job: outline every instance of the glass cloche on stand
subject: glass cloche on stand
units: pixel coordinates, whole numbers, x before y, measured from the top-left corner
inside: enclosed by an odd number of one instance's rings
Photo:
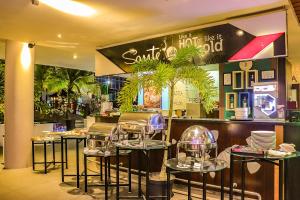
[[[217,143],[213,134],[210,130],[202,126],[195,125],[186,129],[183,133],[180,140],[177,144],[177,153],[178,167],[183,168],[202,168],[207,166],[205,165],[210,165],[212,159],[216,159],[218,153],[217,150]]]

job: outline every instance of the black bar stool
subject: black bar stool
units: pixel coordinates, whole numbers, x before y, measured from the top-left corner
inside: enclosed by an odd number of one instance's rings
[[[36,171],[36,165],[43,164],[44,166],[44,174],[47,174],[48,170],[47,170],[50,165],[53,164],[54,166],[58,163],[63,163],[60,161],[56,161],[55,153],[56,153],[55,149],[55,145],[58,144],[62,143],[61,142],[60,138],[51,137],[43,136],[35,136],[37,137],[32,137],[32,165],[33,171]],[[35,146],[37,145],[43,145],[43,157],[44,161],[43,162],[39,162],[35,160]],[[52,161],[47,161],[47,146],[51,146],[50,145],[52,146]]]
[[[64,180],[65,176],[71,176],[76,177],[76,185],[78,189],[80,185],[80,178],[79,159],[79,145],[83,140],[83,146],[86,147],[86,135],[73,135],[67,134],[69,135],[63,134],[65,135],[61,135],[61,158],[62,162],[61,169],[61,178],[62,182],[66,182]],[[64,156],[64,150],[66,153],[68,150],[67,146],[69,140],[75,140],[76,144],[76,174],[65,174],[65,172],[64,163],[68,164],[67,159],[68,161],[67,152],[65,155],[65,159]],[[68,169],[68,166],[65,167]]]
[[[104,186],[105,190],[105,200],[108,200],[108,189],[109,187],[128,186],[128,192],[131,192],[131,151],[129,150],[120,151],[120,156],[127,156],[128,160],[128,183],[117,184],[111,182],[111,178],[110,173],[111,169],[110,164],[111,157],[116,157],[116,152],[111,152],[108,154],[101,150],[100,148],[95,150],[89,150],[85,147],[84,154],[84,165],[85,185],[85,192],[87,192],[88,188],[88,186]],[[96,174],[90,175],[87,172],[87,159],[91,157],[95,157],[100,158],[100,174]],[[88,185],[88,180],[87,180],[89,176],[100,176],[101,182],[102,180],[102,175],[103,177],[102,170],[102,162],[104,158],[104,184],[90,185]]]

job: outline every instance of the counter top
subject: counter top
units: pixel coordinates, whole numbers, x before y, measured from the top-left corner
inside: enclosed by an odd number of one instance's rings
[[[217,123],[246,123],[250,124],[257,123],[263,123],[276,124],[280,124],[282,125],[286,123],[290,123],[291,122],[286,122],[282,120],[248,120],[228,120],[212,118],[173,118],[172,121],[200,121],[206,123],[212,123],[210,122]],[[299,124],[298,122],[299,126],[300,126],[300,121]]]
[[[286,121],[285,126],[293,126],[300,127],[300,122],[287,122]]]

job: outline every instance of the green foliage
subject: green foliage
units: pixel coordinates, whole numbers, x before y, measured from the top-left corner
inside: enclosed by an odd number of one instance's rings
[[[118,102],[120,105],[120,111],[123,112],[128,112],[133,110],[133,102],[135,101],[137,94],[138,96],[139,83],[140,79],[138,74],[134,74],[129,78],[128,78],[123,87],[121,91],[119,92],[118,97]]]
[[[196,66],[193,62],[193,58],[197,56],[201,56],[202,52],[201,49],[193,46],[190,46],[179,50],[174,58],[169,62],[164,62],[157,60],[152,59],[148,60],[143,60],[133,65],[133,76],[129,79],[127,81],[124,88],[120,92],[118,96],[118,101],[120,105],[121,112],[133,110],[132,104],[135,98],[138,93],[138,87],[143,88],[151,87],[155,89],[159,93],[161,92],[162,88],[167,87],[174,89],[175,84],[179,81],[184,81],[192,85],[198,89],[203,106],[207,112],[211,111],[213,108],[215,103],[214,98],[217,94],[217,91],[215,87],[213,78],[209,76],[207,72],[200,67]],[[171,96],[170,101],[175,97]]]
[[[78,70],[63,68],[50,68],[48,72],[47,76],[44,82],[44,85],[48,92],[53,93],[60,93],[64,90],[66,92],[68,97],[68,101],[72,98],[77,98],[82,95],[84,94],[93,93],[98,94],[97,89],[99,89],[99,87],[95,82],[94,75],[90,72]]]

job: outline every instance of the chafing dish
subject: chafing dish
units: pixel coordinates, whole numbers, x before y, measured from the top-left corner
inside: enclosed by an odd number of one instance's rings
[[[163,116],[159,113],[155,112],[126,112],[128,113],[123,113],[120,117],[118,123],[118,127],[119,139],[139,139],[143,140],[146,138],[153,138],[157,133],[161,133],[163,134],[162,138],[164,141],[164,131],[166,127],[165,124],[165,120]]]
[[[199,167],[204,166],[205,161],[212,158],[210,154],[213,149],[215,153],[213,156],[216,158],[217,156],[217,143],[214,136],[212,132],[203,126],[195,125],[186,129],[183,133],[180,140],[177,144],[177,156],[178,162],[183,165],[181,166]]]
[[[110,147],[112,144],[113,137],[116,135],[117,128],[117,124],[113,123],[109,123],[97,122],[93,124],[92,124],[88,131],[87,135],[88,137],[88,145],[89,149],[94,149],[97,147]]]

